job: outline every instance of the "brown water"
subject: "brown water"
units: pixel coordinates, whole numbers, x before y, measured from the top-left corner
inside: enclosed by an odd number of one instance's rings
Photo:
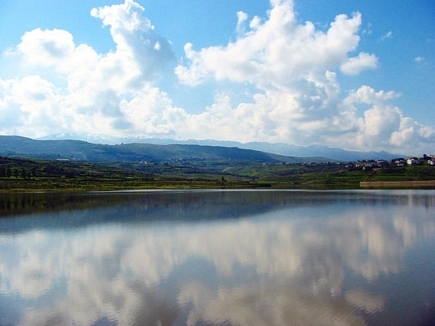
[[[300,191],[161,191],[79,194],[0,194],[0,325],[366,325],[429,325],[435,315],[435,191],[356,191],[352,192]]]

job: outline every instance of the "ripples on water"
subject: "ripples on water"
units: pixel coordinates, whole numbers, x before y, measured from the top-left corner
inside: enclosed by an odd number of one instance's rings
[[[88,194],[26,194],[0,195],[0,302],[0,325],[367,325],[417,325],[429,320],[435,306],[435,191],[365,191],[343,192],[279,191],[162,191]]]

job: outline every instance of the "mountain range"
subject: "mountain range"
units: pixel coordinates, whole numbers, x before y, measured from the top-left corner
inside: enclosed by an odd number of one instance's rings
[[[243,149],[235,147],[216,146],[185,144],[170,144],[164,145],[160,144],[138,143],[120,144],[116,145],[98,144],[77,140],[38,140],[17,136],[0,136],[0,156],[48,159],[62,159],[97,162],[153,162],[188,161],[227,162],[232,160],[232,162],[261,163],[300,163],[305,162],[305,159],[274,154],[255,150]],[[321,158],[313,158],[310,160],[321,161]]]
[[[387,160],[405,156],[404,154],[394,154],[383,151],[381,152],[373,152],[351,151],[319,145],[303,146],[281,143],[255,142],[242,143],[233,141],[205,140],[181,139],[146,138],[142,137],[126,138],[117,138],[104,135],[92,134],[82,134],[64,133],[38,138],[41,140],[80,140],[97,144],[105,144],[109,145],[122,144],[143,143],[159,145],[170,145],[174,144],[183,145],[195,145],[225,147],[234,147],[242,149],[252,150],[296,158],[305,158],[304,161],[309,161],[315,158],[322,158],[323,160],[352,161],[371,159],[383,159]]]

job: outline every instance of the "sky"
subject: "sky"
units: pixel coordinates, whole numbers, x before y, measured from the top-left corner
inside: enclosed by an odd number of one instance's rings
[[[124,137],[231,140],[244,143],[254,141],[308,146],[314,144],[359,151],[380,150],[417,155],[435,153],[435,2],[431,0],[389,0],[379,1],[335,0],[256,0],[164,0],[85,0],[34,0],[30,6],[28,0],[3,0],[0,11],[0,134],[37,138],[60,133],[82,133]]]

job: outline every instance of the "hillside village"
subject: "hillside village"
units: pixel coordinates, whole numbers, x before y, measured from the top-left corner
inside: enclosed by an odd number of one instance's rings
[[[392,159],[388,161],[383,159],[375,160],[365,160],[359,161],[354,164],[352,163],[347,166],[350,168],[360,168],[366,171],[374,169],[379,169],[387,167],[403,167],[413,165],[426,165],[435,166],[435,155],[428,155],[424,154],[420,157],[409,157],[405,159],[401,157]]]

